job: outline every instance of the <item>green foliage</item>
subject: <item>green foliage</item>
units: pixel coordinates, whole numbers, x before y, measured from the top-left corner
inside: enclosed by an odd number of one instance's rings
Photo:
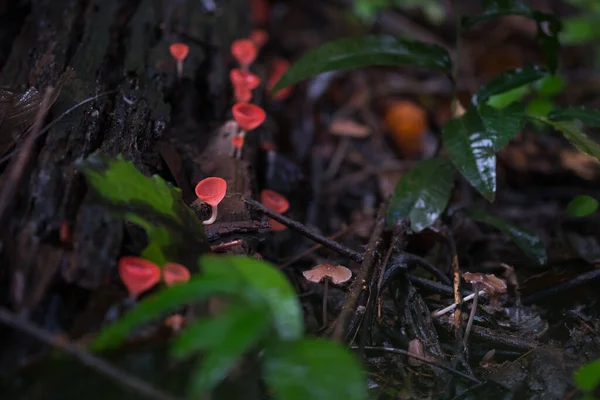
[[[588,395],[591,395],[591,393],[600,383],[600,360],[596,360],[581,367],[576,371],[574,375],[574,379],[576,384],[582,391]]]
[[[474,220],[492,226],[506,234],[526,255],[535,260],[538,264],[542,265],[547,262],[547,255],[543,243],[539,237],[533,233],[518,227],[508,222],[480,211],[472,210],[467,214]]]
[[[548,118],[553,121],[565,121],[576,120],[580,121],[584,124],[593,127],[600,127],[600,110],[590,109],[582,107],[570,107],[568,108],[558,108],[553,110],[548,114]]]
[[[473,104],[483,104],[492,96],[500,94],[522,87],[522,86],[539,80],[549,74],[539,67],[527,67],[525,68],[520,68],[508,71],[495,77],[489,82],[481,87],[473,99]]]
[[[540,117],[539,119],[545,122],[564,135],[576,148],[585,153],[600,159],[600,144],[592,139],[579,128],[578,124],[574,121],[553,121],[547,118]]]
[[[420,8],[423,12],[428,20],[435,24],[442,22],[444,17],[444,11],[443,7],[438,0],[354,0],[354,14],[363,20],[371,22],[376,13],[386,8],[394,6],[404,9]]]
[[[99,154],[94,154],[78,162],[78,167],[83,173],[97,200],[115,214],[145,229],[148,236],[148,245],[142,252],[141,256],[161,266],[170,261],[179,261],[191,254],[197,256],[205,244],[204,227],[181,199],[181,191],[158,176],[146,177],[133,164],[124,160],[122,156],[112,159],[104,157]]]
[[[412,229],[418,232],[432,225],[445,209],[449,200],[454,181],[455,169],[446,159],[436,158],[420,162],[415,168],[404,174],[398,183],[388,205],[387,212],[387,222],[391,227],[399,219],[403,217],[409,217]]]
[[[363,36],[339,39],[325,44],[308,52],[299,60],[293,64],[272,90],[273,94],[281,89],[321,73],[331,71],[341,71],[370,66],[412,66],[429,68],[439,70],[449,74],[451,70],[451,60],[446,50],[439,46],[420,42],[400,39],[390,36]]]
[[[266,381],[273,390],[276,398],[288,400],[331,400],[335,399],[344,400],[354,400],[367,399],[366,378],[360,370],[357,360],[339,344],[315,338],[307,339],[291,342],[273,342],[265,350],[263,369]]]
[[[590,196],[585,195],[577,196],[570,201],[567,207],[567,213],[572,216],[581,217],[586,216],[596,211],[599,206],[599,202],[594,198]]]
[[[523,106],[517,102],[505,108],[497,109],[486,105],[470,107],[460,118],[454,118],[447,122],[443,128],[443,140],[452,163],[463,175],[487,200],[494,201],[496,189],[496,153],[512,139],[523,126],[525,119],[525,114]]]
[[[143,300],[121,319],[106,328],[93,343],[92,348],[97,351],[116,347],[123,342],[133,330],[150,321],[161,318],[185,305],[216,296],[224,297],[227,307],[216,317],[199,319],[183,330],[180,336],[173,341],[172,354],[178,358],[187,358],[195,356],[202,352],[202,358],[193,372],[189,390],[191,398],[200,398],[220,383],[239,360],[250,350],[264,348],[265,354],[261,359],[270,375],[266,378],[277,395],[277,399],[288,400],[297,398],[295,394],[289,392],[289,376],[295,372],[300,376],[311,377],[312,386],[309,392],[314,394],[316,399],[332,398],[366,400],[366,387],[360,366],[349,352],[335,343],[321,340],[304,339],[301,309],[294,290],[284,275],[277,269],[267,263],[246,257],[206,255],[199,260],[202,272],[187,283],[169,287]],[[273,365],[284,365],[287,371],[273,371]],[[331,379],[331,376],[343,376],[353,381]],[[350,387],[353,393],[348,393]]]

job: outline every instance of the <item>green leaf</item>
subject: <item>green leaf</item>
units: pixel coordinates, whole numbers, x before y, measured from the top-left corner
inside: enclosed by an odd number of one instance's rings
[[[536,66],[532,67],[519,68],[505,72],[495,77],[489,82],[481,87],[478,92],[473,98],[473,104],[484,104],[491,96],[496,95],[518,88],[522,86],[536,81],[549,74],[548,72]]]
[[[484,0],[483,3],[484,9],[483,13],[476,15],[464,17],[462,19],[462,27],[467,29],[481,22],[502,16],[509,15],[521,15],[530,17],[532,14],[532,10],[520,0]]]
[[[449,200],[454,182],[455,170],[447,159],[435,158],[421,162],[415,167],[403,175],[397,185],[387,208],[387,222],[389,226],[393,226],[397,220],[403,217],[409,217],[412,229],[418,232],[432,225],[445,209]]]
[[[585,44],[600,39],[600,25],[597,20],[588,16],[578,17],[571,17],[563,18],[564,27],[564,31],[561,37],[562,44]]]
[[[576,384],[582,391],[589,392],[593,391],[600,383],[600,360],[596,360],[581,367],[576,371],[574,375],[574,379]]]
[[[534,85],[536,89],[541,95],[548,96],[554,96],[562,92],[564,88],[565,84],[564,78],[559,75],[548,75],[543,78]]]
[[[533,233],[518,227],[502,219],[490,215],[480,211],[472,210],[467,213],[474,220],[492,226],[508,235],[513,242],[528,256],[533,259],[541,265],[545,264],[547,261],[547,255],[543,243],[539,237]]]
[[[521,100],[525,98],[531,91],[530,85],[524,85],[522,86],[508,91],[500,94],[491,96],[488,100],[486,104],[495,108],[503,108],[513,103]]]
[[[363,36],[339,39],[327,43],[306,53],[302,58],[293,64],[272,90],[273,94],[281,89],[324,72],[333,71],[341,71],[370,66],[411,66],[435,69],[450,74],[451,70],[451,60],[445,49],[436,45],[402,39],[391,36]]]
[[[599,202],[594,198],[590,196],[586,195],[577,196],[570,201],[567,207],[567,213],[572,216],[581,217],[586,216],[596,211],[599,206]]]
[[[101,332],[92,345],[92,349],[98,351],[115,347],[122,343],[133,330],[141,325],[154,319],[187,303],[201,300],[213,295],[226,294],[235,295],[242,290],[239,282],[200,275],[194,277],[186,284],[168,287],[153,295],[141,301],[138,305],[119,320],[106,328]]]
[[[583,131],[582,132],[574,121],[552,121],[547,118],[539,117],[539,119],[550,125],[555,129],[559,131],[570,141],[571,141],[576,148],[585,153],[600,159],[600,144],[590,138]]]
[[[526,114],[524,105],[520,103],[514,103],[501,109],[498,109],[484,104],[478,107],[478,110],[487,134],[491,141],[494,151],[498,152],[514,138],[523,127],[525,123],[525,118]]]
[[[551,73],[555,75],[558,65],[558,57],[560,50],[560,46],[559,35],[562,29],[561,20],[552,15],[537,11],[533,12],[532,18],[536,21],[537,29],[537,38],[539,43],[542,48],[542,52],[544,57],[545,63]],[[547,30],[542,26],[547,25]]]
[[[594,109],[589,109],[582,107],[570,107],[568,108],[558,108],[553,110],[548,114],[548,118],[553,121],[562,121],[579,120],[585,125],[593,127],[600,127],[600,110]]]
[[[546,117],[550,111],[554,108],[554,103],[553,101],[543,97],[533,98],[528,104],[527,107],[527,115],[534,117]]]
[[[475,107],[471,107],[462,117],[449,120],[443,128],[443,139],[446,149],[453,164],[462,174],[486,199],[493,201],[495,197],[496,185],[496,164],[495,145],[491,138],[487,135],[485,127]]]
[[[265,262],[248,257],[236,256],[228,256],[204,255],[199,261],[206,276],[216,279],[231,279],[232,274],[237,276],[241,281],[245,291],[249,297],[265,302],[269,309],[277,332],[283,340],[293,340],[301,337],[304,331],[302,313],[295,291],[284,274],[275,267]]]
[[[265,350],[263,366],[263,372],[267,383],[277,399],[282,400],[367,400],[367,389],[366,378],[356,358],[348,350],[338,343],[315,338],[307,338],[297,341],[284,343],[280,342],[271,343]]]
[[[142,252],[141,256],[161,266],[170,261],[177,262],[191,259],[195,260],[200,253],[208,247],[205,239],[203,226],[192,211],[181,201],[181,191],[158,176],[148,177],[144,175],[130,162],[125,161],[121,155],[112,160],[97,154],[93,154],[86,159],[78,162],[78,166],[82,171],[88,183],[101,203],[115,214],[144,228],[148,237],[148,245]]]
[[[263,308],[252,308],[247,305],[231,307],[215,319],[210,320],[206,319],[198,321],[195,325],[187,329],[177,341],[178,355],[189,355],[193,352],[200,350],[206,351],[193,374],[190,390],[190,398],[201,398],[227,377],[229,372],[247,351],[259,341],[267,330],[271,320],[268,310]]]

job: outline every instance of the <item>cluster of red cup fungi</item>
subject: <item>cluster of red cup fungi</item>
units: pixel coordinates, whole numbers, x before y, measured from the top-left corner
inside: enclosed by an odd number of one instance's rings
[[[233,137],[232,142],[238,153],[242,149],[246,133],[259,127],[266,120],[266,112],[260,107],[251,103],[253,91],[261,85],[261,79],[249,70],[257,55],[259,50],[268,40],[268,33],[261,29],[255,29],[247,39],[238,39],[232,43],[231,53],[239,65],[239,68],[234,68],[229,72],[234,91],[235,103],[232,108],[233,117],[239,128],[238,134]],[[136,298],[158,284],[162,280],[168,286],[189,282],[191,272],[183,265],[171,262],[161,267],[150,261],[140,257],[124,256],[119,261],[118,269],[120,277],[132,298]],[[216,222],[218,206],[225,197],[227,190],[227,182],[219,177],[209,177],[200,181],[195,188],[195,193],[200,200],[211,206],[211,217],[202,223],[206,225]],[[278,213],[285,213],[290,207],[288,200],[282,195],[272,190],[266,189],[260,193],[261,204]],[[183,64],[189,53],[189,46],[183,43],[172,43],[169,47],[170,54],[176,62],[178,79],[182,78]],[[289,67],[289,63],[284,59],[278,58],[273,63],[271,73],[267,81],[267,88],[269,92]],[[251,0],[253,18],[257,24],[265,24],[268,13],[267,3],[263,0]],[[176,329],[182,324],[182,315],[174,315],[167,320],[167,324]],[[290,96],[292,86],[281,90],[274,95],[274,99],[280,100]],[[270,218],[270,223],[273,231],[283,231],[286,226]],[[265,142],[264,151],[274,151],[274,145],[269,142]]]

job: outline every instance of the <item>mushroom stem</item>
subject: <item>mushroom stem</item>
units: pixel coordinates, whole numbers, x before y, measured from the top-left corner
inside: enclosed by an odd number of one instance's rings
[[[479,283],[473,283],[473,295],[474,293],[473,301],[470,314],[463,338],[463,345],[466,346],[468,339],[472,326],[475,315],[478,302],[478,295]]]
[[[178,79],[181,79],[183,71],[183,61],[181,60],[177,60],[177,73]]]
[[[328,287],[329,279],[327,278],[325,279],[324,288],[324,292],[322,306],[322,320],[323,326],[324,328],[327,324],[327,309],[328,291]]]
[[[237,148],[235,149],[235,153],[237,160],[241,159],[242,153],[242,148]],[[245,139],[246,131],[242,129],[241,131],[240,129],[239,135],[244,141]]]
[[[204,226],[205,225],[209,225],[212,224],[216,221],[217,217],[218,214],[217,209],[218,206],[211,206],[212,214],[211,212],[211,217],[207,220],[203,221]]]

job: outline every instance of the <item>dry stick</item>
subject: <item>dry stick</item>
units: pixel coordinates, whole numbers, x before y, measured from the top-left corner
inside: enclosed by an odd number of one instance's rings
[[[463,345],[467,346],[468,339],[473,322],[476,312],[478,301],[478,293],[479,285],[477,282],[473,283],[473,302],[471,306],[471,310],[468,321],[465,331],[463,339]]]
[[[456,304],[454,303],[449,306],[443,309],[431,313],[432,318],[436,318],[441,316],[455,309],[456,308]],[[471,300],[475,297],[475,293],[472,293],[463,298],[463,302],[466,302]],[[484,294],[485,294],[485,290],[482,290],[478,292],[479,297],[480,296]],[[420,281],[416,283],[420,283],[423,281]]]
[[[279,222],[288,227],[296,230],[315,241],[330,249],[350,258],[354,261],[363,263],[364,255],[348,248],[335,241],[329,239],[311,230],[304,225],[296,221],[275,212],[267,208],[260,203],[248,197],[243,197],[243,201],[262,213],[278,222]]]
[[[359,272],[350,289],[350,292],[340,314],[337,319],[335,325],[335,329],[333,335],[333,340],[341,341],[344,334],[346,322],[349,316],[355,312],[356,306],[362,291],[363,286],[368,279],[373,266],[377,258],[377,248],[385,227],[385,220],[383,216],[383,206],[379,211],[374,229],[366,249],[364,259],[361,265]]]
[[[292,264],[298,261],[314,252],[324,246],[318,243],[293,257],[292,259],[285,263],[279,266],[280,270],[288,267]],[[328,239],[332,240],[336,239],[346,233],[349,229],[348,227],[344,227],[334,234],[328,237]]]
[[[64,112],[58,117],[52,121],[42,129],[36,134],[34,136],[33,132],[27,136],[33,136],[32,140],[48,131],[51,128],[63,118],[70,113],[81,106],[93,101],[99,98],[107,95],[112,94],[117,92],[117,90],[113,90],[104,92],[86,99],[76,104]],[[25,143],[20,149],[18,148],[15,149],[2,158],[0,160],[1,164],[9,159],[25,146]]]
[[[445,365],[436,360],[432,360],[409,352],[405,350],[394,348],[387,347],[369,346],[364,346],[364,349],[371,350],[376,350],[405,355],[423,362],[435,367],[445,370],[457,376],[461,377],[477,384],[482,383],[478,379],[463,373],[451,367]],[[358,349],[358,346],[351,346],[352,349]]]
[[[49,345],[60,349],[76,358],[83,364],[112,379],[124,387],[132,390],[149,398],[159,400],[177,400],[178,398],[157,389],[139,378],[135,377],[82,349],[70,343],[53,336],[51,333],[21,318],[4,308],[0,308],[0,322],[3,324],[26,333],[39,340]]]
[[[31,132],[26,138],[21,151],[10,167],[10,171],[7,174],[0,195],[0,226],[4,226],[3,220],[10,203],[13,199],[16,192],[24,176],[24,172],[29,161],[32,153],[35,140],[39,134],[43,121],[48,111],[50,101],[54,88],[48,87],[46,91],[36,114],[34,122],[31,128]]]

